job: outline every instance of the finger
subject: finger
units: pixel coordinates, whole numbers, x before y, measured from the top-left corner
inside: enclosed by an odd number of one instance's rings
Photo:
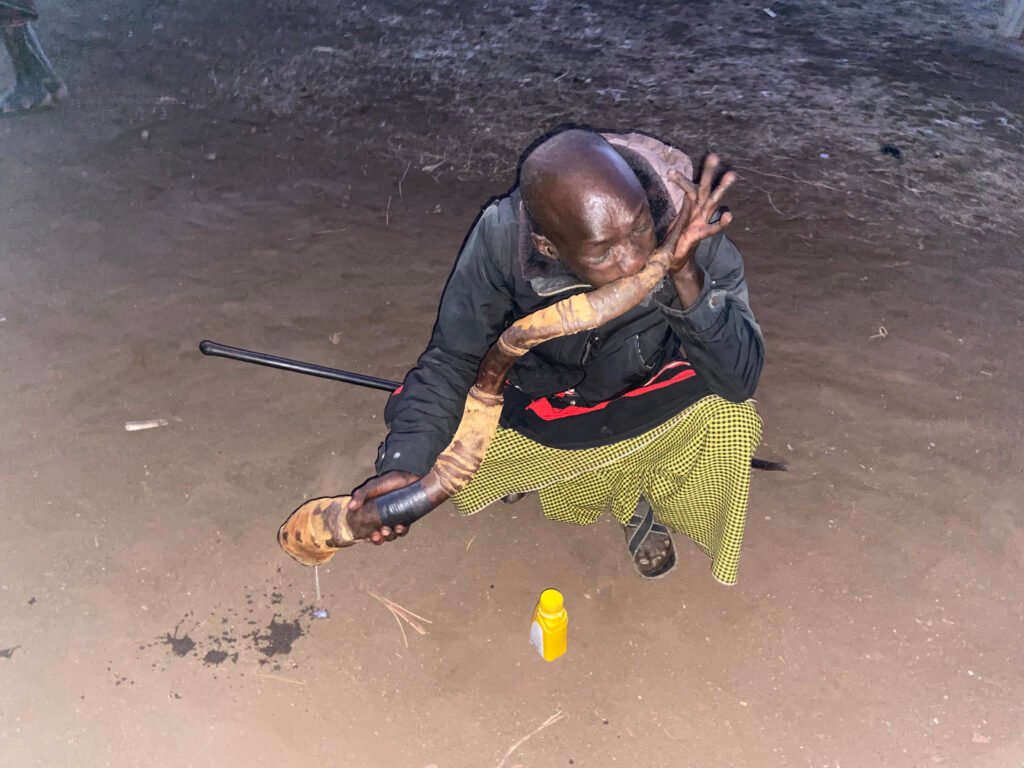
[[[685,226],[689,213],[692,209],[693,202],[696,198],[696,188],[692,181],[685,178],[677,169],[670,169],[668,173],[668,179],[683,191],[684,197],[679,210],[669,226],[665,239],[665,244],[671,248],[673,248]]]
[[[699,209],[700,194],[696,187],[684,191],[686,201],[686,205],[680,215],[682,222],[681,226],[685,225],[690,219],[693,213]]]
[[[715,223],[706,225],[700,232],[699,239],[703,240],[714,236],[726,229],[732,223],[733,217],[730,212],[725,212],[719,220]]]
[[[383,539],[379,531],[373,531],[370,536],[369,541],[375,545],[379,545],[383,543]]]
[[[669,180],[676,184],[683,192],[686,203],[682,208],[679,215],[684,215],[694,204],[699,198],[699,191],[697,186],[691,181],[687,179],[677,171],[673,170],[668,173]]]
[[[377,496],[407,487],[410,483],[408,477],[404,473],[387,473],[379,478],[373,496]]]
[[[720,162],[719,156],[712,154],[706,158],[702,168],[699,186],[699,199],[703,201],[710,196],[712,188],[712,183]]]
[[[704,204],[709,210],[713,211],[718,208],[721,200],[724,195],[737,179],[737,175],[732,170],[723,176],[718,186]]]
[[[674,251],[681,236],[687,225],[689,224],[692,212],[697,209],[697,189],[691,184],[689,188],[684,188],[685,203],[672,222],[667,232],[662,246]]]
[[[688,212],[689,204],[684,206],[682,210],[680,210],[672,221],[667,231],[663,242],[662,247],[670,250],[674,250],[676,244],[684,229],[688,219]]]
[[[696,185],[676,169],[671,169],[668,173],[668,179],[677,186],[686,191],[692,190],[696,191]]]
[[[349,508],[355,510],[362,506],[366,499],[380,494],[376,489],[380,484],[380,478],[374,477],[367,480],[352,492]]]
[[[392,529],[388,526],[382,526],[379,530],[379,535],[383,541],[391,541],[395,537]]]
[[[394,529],[395,533],[399,536],[403,536],[407,534],[409,530],[409,528],[405,526],[401,525],[396,525]]]
[[[408,484],[408,480],[402,475],[389,473],[384,475],[375,477],[369,479],[352,492],[352,500],[348,508],[356,512],[369,498],[374,498],[404,487]]]

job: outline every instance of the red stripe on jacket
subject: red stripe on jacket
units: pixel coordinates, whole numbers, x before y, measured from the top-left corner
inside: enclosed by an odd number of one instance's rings
[[[551,402],[549,398],[540,398],[531,402],[527,409],[543,420],[550,421],[582,415],[602,410],[620,399],[640,396],[649,392],[664,388],[696,376],[696,372],[692,368],[689,363],[681,361],[672,361],[666,365],[642,386],[624,393],[613,399],[601,402],[591,406],[568,406],[561,408],[556,408]],[[680,367],[685,368],[670,377],[661,381],[656,380],[665,372]]]

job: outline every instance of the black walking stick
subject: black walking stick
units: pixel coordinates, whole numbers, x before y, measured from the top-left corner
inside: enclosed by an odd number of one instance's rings
[[[199,349],[205,355],[223,357],[342,382],[375,389],[393,392],[400,386],[398,382],[350,372],[328,367],[224,345],[208,340],[200,342]]]
[[[217,356],[332,380],[385,391],[393,392],[400,386],[400,382],[370,376],[253,351],[224,345],[208,340],[203,340],[198,347],[204,355]],[[788,467],[785,462],[777,462],[756,458],[751,458],[751,468],[770,471],[785,471]]]

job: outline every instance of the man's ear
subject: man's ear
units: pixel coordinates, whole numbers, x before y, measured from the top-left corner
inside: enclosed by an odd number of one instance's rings
[[[536,233],[531,233],[532,240],[534,249],[542,255],[550,259],[555,260],[559,259],[558,251],[550,240],[544,236]]]

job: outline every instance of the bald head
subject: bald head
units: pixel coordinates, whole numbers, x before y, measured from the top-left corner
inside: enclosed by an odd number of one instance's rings
[[[565,219],[580,213],[591,202],[591,198],[610,195],[618,197],[642,195],[642,189],[634,173],[606,139],[591,131],[574,129],[559,133],[537,146],[522,163],[520,186],[525,204],[537,228],[545,234],[558,229]]]
[[[582,130],[570,130],[557,134],[539,145],[524,159],[520,175],[520,187],[525,205],[534,226],[534,245],[542,255],[560,260],[593,285],[600,285],[638,270],[654,245],[653,223],[644,189],[630,167],[608,142],[598,134]]]

